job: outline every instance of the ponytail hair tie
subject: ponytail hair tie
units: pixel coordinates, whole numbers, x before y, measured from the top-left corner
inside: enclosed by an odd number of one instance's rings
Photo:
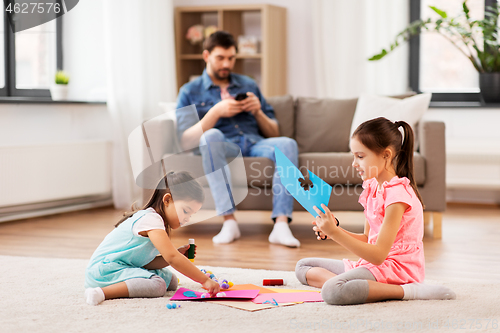
[[[404,121],[397,121],[394,123],[397,128],[401,127],[402,125],[403,127]]]

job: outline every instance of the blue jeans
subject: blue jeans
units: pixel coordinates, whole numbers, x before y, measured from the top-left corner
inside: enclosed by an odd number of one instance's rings
[[[243,135],[232,138],[226,138],[224,134],[215,127],[206,131],[200,139],[200,150],[202,157],[205,174],[215,201],[216,209],[218,215],[229,215],[235,212],[235,207],[232,197],[230,187],[230,179],[229,168],[225,168],[226,177],[224,182],[219,178],[214,177],[214,171],[224,168],[227,165],[226,158],[237,156],[241,150],[242,156],[255,157],[267,157],[275,163],[275,150],[274,146],[277,146],[294,165],[298,167],[298,148],[295,140],[287,137],[275,137],[266,139]],[[288,192],[282,184],[276,167],[275,167],[272,186],[273,192],[273,208],[271,218],[275,220],[279,216],[287,216],[289,221],[291,221],[293,209],[293,198]],[[229,196],[220,194],[228,192]],[[234,143],[232,144],[222,144],[220,143]]]

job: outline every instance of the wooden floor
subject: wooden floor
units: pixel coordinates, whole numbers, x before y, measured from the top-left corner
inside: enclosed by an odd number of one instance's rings
[[[346,258],[356,260],[356,257],[332,241],[317,241],[311,229],[310,216],[307,212],[296,212],[291,227],[294,234],[301,242],[302,246],[296,249],[270,244],[267,239],[272,227],[269,217],[270,212],[237,212],[236,216],[240,223],[241,239],[231,244],[217,245],[212,243],[211,239],[221,228],[221,219],[217,217],[175,230],[172,235],[174,245],[179,246],[187,243],[189,238],[195,238],[197,246],[196,265],[204,265],[279,270],[293,270],[297,261],[305,257],[326,257],[339,259]],[[426,261],[426,275],[428,279],[439,280],[470,279],[478,281],[500,281],[500,208],[496,206],[471,206],[449,205],[443,216],[443,239],[437,240],[426,237],[424,241]],[[110,208],[97,209],[4,223],[0,223],[0,255],[88,259],[105,236],[121,216],[121,212]],[[364,217],[362,213],[344,212],[335,212],[345,229],[357,232],[362,232]]]

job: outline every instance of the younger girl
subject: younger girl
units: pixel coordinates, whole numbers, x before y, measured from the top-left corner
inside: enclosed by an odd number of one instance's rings
[[[296,276],[302,283],[321,288],[322,299],[327,303],[337,305],[358,304],[393,299],[455,299],[455,294],[447,287],[421,284],[424,280],[423,223],[423,204],[414,178],[413,165],[414,135],[410,125],[403,121],[392,122],[385,118],[378,118],[362,123],[354,132],[350,142],[351,153],[355,156],[352,165],[356,169],[363,180],[363,190],[358,201],[364,208],[366,220],[363,234],[355,234],[338,227],[334,216],[326,206],[322,205],[324,212],[315,207],[317,215],[313,229],[321,239],[332,239],[361,258],[357,261],[313,258],[302,259],[296,265]],[[404,138],[399,129],[404,130]]]
[[[204,193],[200,184],[187,172],[170,172],[161,180],[148,203],[140,210],[126,214],[116,225],[114,230],[108,234],[93,254],[87,267],[85,275],[85,296],[87,304],[96,305],[107,299],[130,297],[162,297],[167,290],[177,290],[177,278],[166,266],[170,265],[178,271],[201,284],[214,296],[219,290],[219,285],[204,274],[186,257],[189,245],[175,249],[169,238],[169,229],[176,229],[189,221],[190,217],[200,209],[204,200]]]

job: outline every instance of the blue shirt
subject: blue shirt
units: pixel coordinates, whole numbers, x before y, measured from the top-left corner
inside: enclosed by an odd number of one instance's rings
[[[177,133],[180,139],[183,132],[194,125],[205,116],[206,113],[216,104],[221,101],[221,91],[220,87],[214,84],[205,69],[200,77],[182,86],[178,94],[176,115],[177,121]],[[218,129],[228,138],[233,138],[241,136],[245,136],[251,141],[257,142],[263,139],[263,135],[260,131],[255,117],[249,112],[244,111],[230,118],[220,118],[217,122],[214,127]],[[246,76],[233,73],[229,75],[229,85],[227,89],[232,96],[236,96],[239,93],[253,92],[260,101],[262,111],[271,119],[276,120],[273,108],[266,102],[254,80]],[[194,116],[189,112],[179,109],[192,104],[195,105],[198,117]]]

